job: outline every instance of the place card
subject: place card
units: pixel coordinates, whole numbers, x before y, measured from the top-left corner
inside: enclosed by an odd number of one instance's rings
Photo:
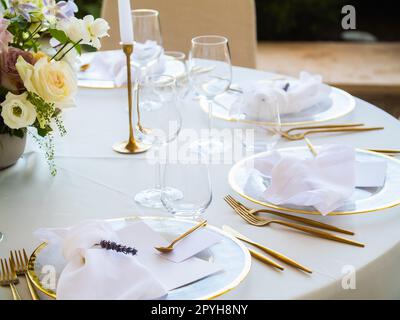
[[[121,243],[134,247],[138,250],[136,257],[163,285],[169,291],[199,280],[223,270],[221,267],[213,263],[194,257],[185,260],[179,263],[174,262],[164,258],[154,249],[155,246],[164,245],[168,245],[168,242],[159,234],[152,229],[143,221],[131,224],[117,231],[117,233],[120,238]]]
[[[166,254],[164,253],[158,253],[163,257],[171,261],[178,263],[183,261],[189,258],[194,256],[204,250],[218,243],[222,238],[221,236],[215,233],[205,229],[200,229],[191,234],[185,238],[176,243],[172,252]]]
[[[384,185],[386,177],[387,164],[388,163],[384,160],[373,159],[375,160],[357,160],[355,166],[356,187],[362,188],[373,187],[381,187]]]

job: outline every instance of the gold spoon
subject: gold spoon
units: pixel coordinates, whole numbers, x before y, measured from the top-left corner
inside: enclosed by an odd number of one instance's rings
[[[188,230],[188,231],[181,235],[171,242],[169,246],[165,247],[159,246],[154,248],[157,250],[163,253],[168,253],[172,251],[173,250],[173,246],[179,241],[186,237],[190,234],[194,232],[196,230],[207,225],[207,220],[204,220],[192,228]]]

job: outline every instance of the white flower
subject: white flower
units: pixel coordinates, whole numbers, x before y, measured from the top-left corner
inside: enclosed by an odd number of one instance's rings
[[[60,20],[58,24],[57,25],[57,29],[64,31],[65,33],[72,41],[77,42],[81,41],[81,43],[88,44],[89,44],[91,38],[90,35],[89,31],[84,21],[75,17],[72,17],[69,19]]]
[[[108,36],[108,30],[110,29],[109,25],[106,20],[105,20],[101,18],[94,19],[93,15],[88,15],[83,18],[83,20],[86,28],[90,36],[90,44],[94,47],[98,49],[101,47],[100,38],[102,38],[106,36]]]
[[[109,25],[106,20],[100,18],[96,19],[91,15],[86,15],[83,19],[79,19],[75,17],[59,21],[57,25],[57,29],[64,31],[69,38],[76,43],[79,42],[82,44],[90,45],[97,49],[101,47],[100,39],[108,35]]]
[[[37,115],[36,109],[34,105],[27,100],[28,93],[26,92],[20,95],[15,95],[9,92],[6,97],[5,101],[1,103],[2,109],[1,115],[5,123],[9,128],[13,129],[17,129],[24,128],[31,125],[35,122]]]

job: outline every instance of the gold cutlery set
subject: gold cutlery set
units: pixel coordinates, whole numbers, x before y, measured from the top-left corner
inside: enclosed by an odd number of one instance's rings
[[[277,224],[301,231],[307,234],[317,237],[359,247],[364,247],[365,245],[356,241],[344,237],[338,236],[332,233],[320,230],[318,229],[322,229],[349,235],[355,235],[352,231],[347,230],[310,219],[301,217],[266,209],[250,209],[229,195],[223,198],[241,218],[251,225],[259,227],[268,226],[272,224]],[[252,245],[260,249],[266,253],[285,263],[308,273],[312,273],[311,270],[282,254],[253,241],[229,227],[230,226],[223,226],[223,230],[240,240]],[[249,249],[251,255],[255,258],[278,269],[283,270],[283,267],[265,256],[251,249]],[[298,222],[300,223],[289,222],[284,220],[276,219],[268,219],[259,215],[261,214],[269,214],[290,220]]]
[[[10,256],[8,259],[4,259],[0,258],[1,269],[0,272],[0,286],[10,287],[12,294],[14,300],[22,300],[16,286],[19,282],[18,276],[25,276],[26,281],[32,300],[39,300],[39,297],[34,288],[32,283],[27,274],[29,260],[27,255],[25,249],[20,250],[10,251]]]

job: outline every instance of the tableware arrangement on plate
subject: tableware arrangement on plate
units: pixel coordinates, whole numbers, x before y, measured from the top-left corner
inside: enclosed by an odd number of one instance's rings
[[[229,182],[234,191],[251,201],[273,209],[296,213],[341,215],[362,213],[381,210],[400,204],[400,196],[398,186],[400,182],[400,162],[392,157],[379,153],[342,146],[326,146],[321,148],[317,147],[318,156],[313,156],[307,147],[283,148],[275,152],[262,153],[243,159],[234,165],[229,174]],[[304,178],[308,175],[312,178],[309,180]],[[290,177],[298,177],[294,180]]]
[[[264,86],[269,93],[266,95],[257,91],[256,92],[250,91],[247,95],[247,103],[252,106],[255,106],[250,113],[250,118],[246,115],[247,110],[243,106],[243,92],[231,90],[217,96],[214,100],[211,112],[214,118],[231,122],[235,122],[241,124],[266,125],[274,125],[275,121],[268,120],[268,113],[261,111],[267,105],[266,102],[272,97],[277,97],[279,103],[282,104],[282,99],[286,103],[287,99],[281,97],[286,93],[276,93],[276,90],[270,90],[270,87],[275,85],[279,81],[279,85],[282,86],[281,92],[288,82],[295,84],[301,80],[285,77],[284,80],[276,80],[276,76],[271,76],[269,81],[268,78],[263,81],[258,81],[255,85],[252,83],[244,85],[260,87]],[[280,122],[282,126],[289,126],[310,125],[322,122],[330,121],[345,116],[354,110],[356,103],[354,97],[348,93],[338,88],[330,87],[330,91],[322,95],[318,95],[318,100],[308,100],[315,103],[297,112],[287,113],[280,112]],[[206,112],[209,110],[207,102],[200,101],[201,108]],[[243,84],[239,84],[240,88]],[[305,94],[305,98],[309,97]],[[289,92],[291,87],[289,86]]]
[[[183,234],[193,227],[193,222],[171,218],[153,217],[132,217],[105,221],[89,221],[67,229],[42,229],[35,232],[38,237],[47,241],[39,246],[31,256],[29,264],[29,276],[40,291],[51,297],[59,299],[69,299],[74,298],[89,299],[95,297],[99,299],[157,297],[163,299],[209,299],[225,293],[240,283],[248,273],[250,266],[250,256],[247,250],[241,243],[214,227],[204,226],[175,244],[173,252],[162,254],[153,247],[168,245],[172,239]],[[47,288],[41,281],[41,268],[46,264],[56,267],[56,288]],[[133,255],[123,253],[122,247],[134,247],[137,253]],[[99,246],[100,240],[107,240],[108,246]],[[78,257],[85,257],[78,263],[74,262]],[[92,282],[96,282],[97,289],[93,291]],[[129,266],[130,272],[122,272]],[[78,282],[80,290],[75,290]],[[118,287],[118,290],[110,290]]]

